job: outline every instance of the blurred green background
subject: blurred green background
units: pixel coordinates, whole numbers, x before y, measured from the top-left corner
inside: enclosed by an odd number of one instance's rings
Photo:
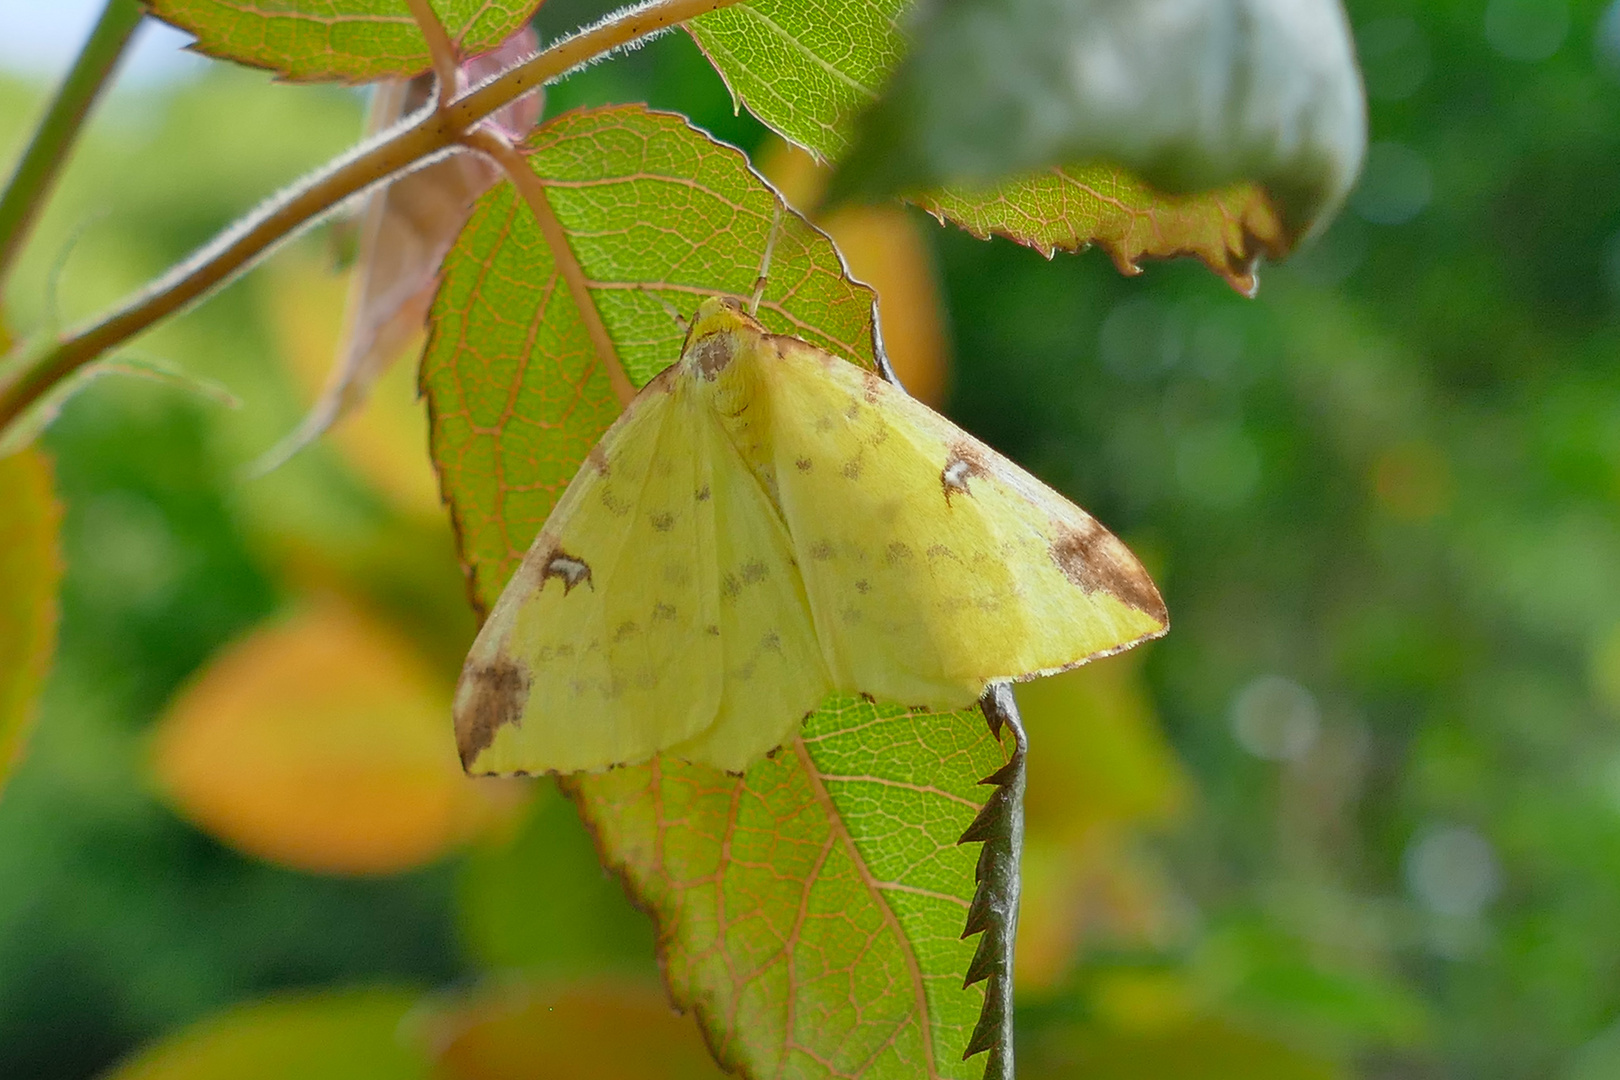
[[[1372,145],[1362,183],[1329,233],[1242,298],[1197,264],[1156,264],[1126,280],[1097,252],[1053,259],[916,220],[931,244],[951,345],[946,411],[1059,487],[1128,540],[1155,572],[1175,620],[1168,639],[1064,683],[1030,687],[1031,829],[1017,1019],[1023,1075],[1100,1078],[1620,1078],[1620,328],[1620,14],[1588,0],[1351,1],[1369,95]],[[604,995],[657,985],[651,929],[600,870],[570,808],[554,794],[491,793],[486,823],[461,828],[424,867],[367,876],[302,872],[242,853],[182,819],[161,792],[155,726],[222,648],[329,603],[359,614],[332,634],[385,636],[446,687],[472,631],[446,527],[433,513],[424,460],[393,464],[386,449],[412,437],[407,372],[387,423],[319,445],[270,478],[244,483],[238,470],[294,423],[320,375],[353,233],[340,222],[315,229],[270,263],[134,346],[225,384],[245,402],[240,411],[150,383],[107,377],[71,403],[47,436],[66,509],[62,644],[28,757],[0,798],[0,1076],[61,1080],[99,1075],[144,1044],[266,995],[381,986],[345,1008],[431,1028],[413,992],[468,993],[495,973],[555,988],[583,978]],[[247,207],[353,142],[365,107],[357,91],[275,84],[261,74],[210,64],[205,72],[116,92],[95,117],[5,303],[20,330],[89,316],[192,250]],[[688,38],[674,34],[553,88],[547,113],[586,102],[650,100],[753,152],[767,133],[732,104]],[[0,162],[19,149],[52,81],[0,75]],[[548,0],[539,25],[555,37],[605,5]]]

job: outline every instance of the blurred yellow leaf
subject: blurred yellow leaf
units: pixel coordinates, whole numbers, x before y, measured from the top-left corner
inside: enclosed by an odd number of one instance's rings
[[[424,515],[441,513],[437,482],[428,455],[426,412],[416,393],[416,373],[414,364],[395,364],[380,372],[369,386],[368,406],[347,417],[328,436],[355,470],[404,512]],[[269,265],[267,287],[269,321],[279,350],[309,399],[318,399],[345,331],[345,308],[350,290],[345,278],[331,274],[307,248],[292,247]],[[395,355],[418,352],[424,331],[416,328],[394,342]]]
[[[36,450],[26,449],[0,459],[0,784],[4,781],[20,755],[55,645],[57,618],[57,589],[61,572],[58,542],[60,510],[53,493],[49,459]]]
[[[1116,1030],[1130,1032],[1159,1032],[1183,1025],[1197,1015],[1199,1002],[1185,974],[1179,971],[1123,969],[1100,974],[1090,994],[1090,1003],[1097,1020]]]
[[[1188,780],[1165,738],[1140,679],[1141,660],[1134,653],[1017,686],[1016,694],[1031,744],[1026,805],[1026,841],[1017,953],[1017,985],[1022,993],[1052,988],[1062,980],[1086,938],[1106,937],[1120,945],[1162,944],[1169,918],[1166,887],[1152,862],[1135,849],[1134,839],[1143,828],[1168,825],[1188,801]]]
[[[419,655],[385,629],[337,601],[325,601],[278,624],[256,630],[215,659],[172,703],[154,738],[152,766],[160,788],[176,811],[225,842],[256,856],[314,873],[390,874],[427,863],[492,821],[511,813],[519,787],[465,778],[458,762],[449,724],[450,691]]]
[[[1052,677],[1019,684],[1015,692],[1033,749],[1030,756],[1026,814],[1028,832],[1053,838],[1080,836],[1100,822],[1168,824],[1189,798],[1188,781],[1174,752],[1160,730],[1159,721],[1141,681],[1141,654],[1135,651],[1101,664],[1087,665]]]
[[[891,363],[910,395],[937,407],[944,399],[948,376],[948,350],[939,295],[930,253],[916,221],[900,206],[847,206],[816,222],[833,239],[854,278],[871,286],[877,294],[883,340]],[[794,208],[811,207],[819,198],[829,172],[804,150],[775,139],[761,157],[760,169]]]
[[[104,1076],[102,1080],[426,1080],[431,1075],[424,1055],[401,1036],[401,1021],[418,1002],[418,995],[403,990],[370,988],[291,996],[241,1005],[201,1021],[142,1050]]]
[[[713,1062],[694,1018],[676,1013],[656,984],[624,981],[571,986],[518,985],[488,995],[436,1020],[434,1039],[441,1080],[718,1080],[727,1075]]]

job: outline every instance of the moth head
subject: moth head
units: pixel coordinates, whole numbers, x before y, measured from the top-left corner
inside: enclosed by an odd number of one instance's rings
[[[691,321],[681,359],[695,374],[706,380],[712,380],[731,363],[744,339],[751,335],[765,333],[763,326],[747,313],[741,300],[728,296],[713,296],[701,302]]]

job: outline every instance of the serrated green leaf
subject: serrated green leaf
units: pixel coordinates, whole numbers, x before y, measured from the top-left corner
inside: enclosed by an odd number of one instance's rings
[[[901,16],[912,0],[828,0],[810,5],[799,0],[746,0],[692,20],[687,29],[718,70],[734,97],[780,134],[820,157],[837,158],[852,144],[851,120],[859,110],[871,104],[906,50],[906,41],[899,28]]]
[[[51,465],[44,455],[32,449],[0,458],[0,785],[4,781],[21,753],[55,646],[58,611],[57,590],[61,572],[58,539],[61,512],[53,491]]]
[[[1114,165],[1090,164],[1051,170],[1005,182],[987,190],[954,189],[915,196],[912,201],[982,238],[999,235],[1050,254],[1100,245],[1124,273],[1135,273],[1142,258],[1197,257],[1241,292],[1254,291],[1253,266],[1260,255],[1280,256],[1287,248],[1279,214],[1258,185],[1245,184],[1206,194],[1167,197]],[[776,131],[820,157],[838,159],[853,145],[854,119],[874,102],[907,49],[900,27],[910,0],[843,0],[808,6],[791,0],[749,0],[694,19],[687,27],[723,78],[735,98]]]
[[[962,1061],[985,998],[981,987],[961,985],[977,943],[960,937],[973,891],[976,850],[957,843],[982,806],[985,791],[978,782],[1004,764],[1002,750],[977,713],[933,714],[846,698],[831,700],[807,722],[800,739],[737,779],[707,768],[670,761],[573,780],[581,805],[611,863],[626,875],[659,920],[666,946],[665,971],[678,1003],[696,1009],[715,1030],[712,1040],[721,1063],[754,1077],[968,1077],[982,1074],[983,1064]]]
[[[383,78],[414,75],[432,66],[427,44],[403,0],[150,0],[151,14],[197,37],[196,49],[208,55],[274,71],[291,80],[364,82]],[[539,4],[539,0],[432,0],[433,7],[463,58],[492,50],[525,25]]]
[[[980,781],[1006,758],[978,711],[931,715],[840,699],[808,721],[803,738],[738,778],[682,763],[661,762],[571,778],[570,790],[595,827],[602,852],[658,920],[662,956],[677,1000],[693,1006],[723,1060],[750,1076],[970,1077],[984,1068],[961,1060],[986,998],[982,985],[962,986],[976,943],[960,940],[975,888],[975,850],[957,843],[986,800]],[[433,417],[433,453],[458,529],[475,605],[488,610],[564,487],[620,409],[553,258],[523,203],[505,186],[484,197],[445,265],[421,377]],[[678,118],[631,106],[565,114],[531,136],[529,164],[542,179],[624,369],[638,385],[677,359],[682,335],[660,299],[689,312],[703,294],[751,292],[778,203],[737,152],[709,141]],[[777,242],[760,316],[768,324],[866,365],[874,364],[870,292],[846,279],[830,243],[789,216]]]
[[[1276,210],[1259,186],[1248,182],[1201,195],[1172,196],[1156,192],[1120,169],[1105,165],[1050,169],[1009,181],[989,191],[950,190],[913,199],[918,205],[941,218],[952,220],[977,237],[1002,236],[1051,256],[1057,251],[1078,251],[1095,244],[1105,250],[1123,275],[1138,274],[1141,260],[1191,256],[1199,259],[1241,293],[1253,294],[1256,284],[1254,269],[1259,255],[1280,257],[1290,246]]]

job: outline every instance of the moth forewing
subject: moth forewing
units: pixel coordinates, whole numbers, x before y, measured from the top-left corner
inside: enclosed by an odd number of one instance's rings
[[[456,721],[464,762],[472,772],[592,771],[664,753],[737,772],[785,741],[829,692],[858,693],[910,705],[965,708],[992,683],[1060,670],[1163,633],[1168,623],[1160,596],[1135,556],[1088,515],[1007,459],[875,375],[796,338],[771,335],[734,300],[714,298],[697,308],[679,362],[651,381],[586,459],[478,636],[457,691]]]

